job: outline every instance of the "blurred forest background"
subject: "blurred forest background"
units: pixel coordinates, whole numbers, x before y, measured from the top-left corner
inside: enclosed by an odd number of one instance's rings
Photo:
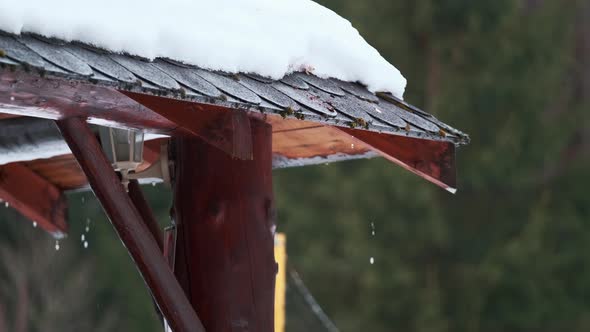
[[[463,332],[530,331],[590,331],[590,66],[590,0],[503,0],[487,1],[445,0],[320,0],[323,4],[350,20],[360,33],[409,79],[405,99],[470,134],[473,142],[458,151],[459,192],[454,196],[391,163],[378,159],[276,171],[275,187],[279,209],[279,231],[286,232],[289,259],[317,299],[342,332],[369,331]],[[23,221],[13,210],[0,206],[0,331],[161,331],[150,299],[142,281],[91,192],[69,194],[71,233],[56,252],[54,239]],[[161,185],[145,187],[163,225],[169,220],[170,192]],[[287,332],[323,331],[310,325],[299,309],[288,303]],[[85,249],[80,238],[83,233],[89,245]]]

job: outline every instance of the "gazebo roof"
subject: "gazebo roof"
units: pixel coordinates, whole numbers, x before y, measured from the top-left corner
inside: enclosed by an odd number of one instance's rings
[[[51,227],[64,222],[54,221],[53,206],[63,200],[61,191],[88,187],[87,180],[52,121],[79,116],[92,124],[142,130],[147,133],[168,136],[195,136],[239,159],[252,159],[252,145],[248,118],[257,118],[272,125],[273,168],[292,167],[382,156],[453,193],[456,187],[455,147],[469,143],[469,137],[427,113],[387,93],[371,93],[361,84],[317,77],[313,73],[297,72],[275,80],[248,73],[231,74],[206,70],[169,59],[158,58],[152,61],[128,55],[117,54],[83,44],[52,39],[30,34],[14,35],[0,32],[0,164],[11,164],[0,167],[0,199],[9,198],[20,206],[19,210],[33,220],[48,220],[44,228],[56,234],[63,232],[63,227]],[[157,161],[160,155],[161,138],[146,142],[143,169]],[[32,196],[21,190],[28,184],[47,187],[53,200]]]
[[[205,70],[167,59],[158,59],[150,62],[133,56],[114,54],[90,46],[31,35],[19,36],[0,34],[0,63],[4,71],[16,69],[43,77],[67,80],[70,84],[81,83],[131,92],[249,111],[278,115],[282,117],[308,121],[320,124],[362,129],[370,131],[440,141],[445,141],[460,145],[470,141],[467,135],[438,120],[433,116],[387,93],[373,94],[360,84],[332,79],[322,79],[310,73],[293,73],[277,81],[251,74],[228,74]]]

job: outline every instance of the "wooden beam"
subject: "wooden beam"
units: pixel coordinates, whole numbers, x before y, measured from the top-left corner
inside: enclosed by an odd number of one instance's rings
[[[0,107],[3,113],[57,120],[72,117],[86,117],[89,123],[124,128],[140,128],[149,132],[173,135],[187,135],[184,131],[178,130],[178,126],[169,120],[141,105],[116,90],[110,88],[53,78],[40,78],[36,75],[20,72],[0,71]]]
[[[456,192],[457,185],[456,180],[455,147],[454,143],[419,139],[401,136],[391,135],[340,127],[335,127],[355,138],[358,145],[365,145],[371,148],[387,159],[422,177],[452,193]]]
[[[204,141],[236,158],[246,160],[252,159],[252,144],[249,122],[247,113],[242,110],[236,110],[210,105],[196,104],[196,103],[172,99],[165,99],[149,95],[123,91],[123,93],[135,101],[159,114],[195,135]]]
[[[154,164],[154,163],[158,162],[161,156],[161,152],[162,144],[168,141],[168,138],[160,138],[151,140],[144,141],[143,152],[143,162],[139,165],[135,171],[137,173],[144,171]]]
[[[66,221],[67,211],[67,202],[65,197],[57,187],[23,165],[17,163],[13,163],[0,167],[0,199],[8,203],[8,204],[37,225],[51,234],[56,238],[63,238],[67,232],[68,226]]]
[[[0,120],[9,119],[13,118],[20,117],[20,115],[10,114],[4,113],[0,113]]]
[[[351,156],[358,155],[362,155],[373,150],[365,145],[354,144],[357,140],[337,129],[338,127],[324,126],[278,131],[273,133],[273,149],[274,153],[293,160],[316,157],[325,158],[338,154]]]
[[[163,239],[163,234],[157,221],[147,201],[144,196],[140,186],[137,180],[130,180],[128,187],[129,192],[128,193],[133,203],[138,210],[141,215],[144,222],[146,226],[149,230],[156,242],[161,252],[163,252],[164,248]]]
[[[103,207],[119,236],[135,262],[159,307],[175,332],[204,332],[204,328],[175,277],[152,235],[144,223],[141,215],[133,204],[102,150],[96,138],[84,120],[77,118],[71,118],[56,122],[59,129],[87,177],[90,185]]]
[[[237,160],[197,138],[177,138],[174,143],[175,153],[174,213],[177,224],[178,240],[175,272],[208,332],[243,331],[272,332],[274,327],[274,291],[277,268],[273,253],[274,201],[272,187],[272,134],[270,125],[251,118],[253,154],[253,160]]]

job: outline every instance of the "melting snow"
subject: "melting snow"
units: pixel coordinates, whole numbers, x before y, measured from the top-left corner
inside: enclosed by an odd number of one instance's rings
[[[70,41],[75,40],[91,44],[116,52],[123,52],[148,58],[165,57],[211,69],[229,72],[251,72],[278,79],[289,72],[307,70],[321,77],[333,77],[348,81],[358,81],[364,83],[372,91],[388,91],[401,98],[405,89],[406,81],[399,71],[366,42],[349,22],[330,10],[310,0],[113,0],[91,1],[67,0],[26,0],[16,1],[0,0],[0,29],[13,33],[31,32]]]

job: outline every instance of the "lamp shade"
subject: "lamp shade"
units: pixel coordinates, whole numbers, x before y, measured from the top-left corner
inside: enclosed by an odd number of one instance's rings
[[[142,162],[144,135],[142,131],[122,129],[107,127],[99,127],[99,134],[103,150],[109,160],[112,164],[115,170],[120,171],[124,171],[135,170]]]

